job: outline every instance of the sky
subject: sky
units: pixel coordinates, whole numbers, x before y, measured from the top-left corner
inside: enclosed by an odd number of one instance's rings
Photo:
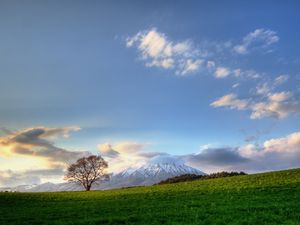
[[[46,181],[61,182],[66,166],[78,158],[91,154],[101,154],[109,163],[109,171],[116,172],[128,167],[135,167],[148,162],[151,158],[167,155],[184,160],[186,164],[207,172],[226,170],[242,170],[250,173],[300,167],[300,58],[299,1],[293,1],[91,1],[12,1],[0,0],[0,186],[41,183]]]

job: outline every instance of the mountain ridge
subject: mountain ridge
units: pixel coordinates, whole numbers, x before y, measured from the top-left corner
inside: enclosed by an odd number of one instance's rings
[[[92,186],[92,190],[104,190],[120,188],[136,186],[146,186],[155,184],[161,181],[172,177],[181,175],[186,174],[205,175],[205,173],[195,168],[188,166],[181,161],[173,158],[165,156],[166,157],[155,157],[146,164],[140,167],[136,168],[130,167],[112,176],[110,180],[99,184],[95,184]],[[85,189],[79,185],[75,183],[67,182],[54,184],[56,183],[47,182],[37,185],[22,185],[12,188],[1,188],[0,191],[34,192],[45,192],[68,191],[80,191]]]

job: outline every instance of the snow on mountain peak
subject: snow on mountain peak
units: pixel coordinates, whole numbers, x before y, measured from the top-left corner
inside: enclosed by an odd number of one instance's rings
[[[184,164],[183,160],[180,159],[176,157],[174,157],[167,155],[164,155],[160,156],[156,156],[151,159],[149,159],[151,160],[147,163],[151,165],[156,164],[162,164],[160,165],[166,164],[175,165],[177,166],[184,165]]]

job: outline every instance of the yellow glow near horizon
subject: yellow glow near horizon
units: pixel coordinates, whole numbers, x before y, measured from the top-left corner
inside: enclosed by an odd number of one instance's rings
[[[0,151],[0,158],[2,156],[6,158],[7,158],[11,157],[12,153],[11,152],[11,147],[7,146],[1,146]]]
[[[50,167],[50,163],[45,158],[39,157],[33,156],[35,157],[29,156],[22,156],[15,154],[13,154],[13,158],[11,154],[9,157],[5,157],[5,160],[2,160],[1,164],[0,165],[0,170],[6,170],[21,171],[28,170],[45,169],[49,169]]]

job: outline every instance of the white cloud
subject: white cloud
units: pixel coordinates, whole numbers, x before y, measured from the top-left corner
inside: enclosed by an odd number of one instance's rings
[[[231,54],[232,44],[233,43],[229,42],[215,43],[217,42],[203,41],[196,46],[191,40],[177,41],[170,40],[164,33],[160,32],[155,28],[151,28],[151,29],[138,32],[137,34],[126,39],[126,44],[128,48],[136,48],[139,54],[139,59],[144,62],[147,67],[155,67],[174,71],[176,75],[187,75],[201,70],[205,70],[218,78],[224,78],[233,75],[237,77],[244,78],[256,79],[262,76],[253,70],[241,70],[240,68],[234,69],[224,66],[219,66],[219,56],[223,54]],[[276,36],[276,32],[265,29],[258,29],[253,32],[249,33],[243,40],[242,44],[233,47],[235,51],[241,54],[246,54],[250,50],[259,47],[265,48],[278,41],[279,38]]]
[[[145,65],[149,67],[157,67],[169,70],[173,70],[177,75],[186,75],[204,69],[209,73],[214,75],[217,78],[235,77],[239,79],[239,83],[234,84],[231,88],[236,88],[244,80],[263,81],[256,86],[255,95],[248,99],[240,99],[234,94],[225,95],[211,104],[214,107],[228,107],[233,109],[250,111],[250,118],[257,119],[268,117],[279,118],[284,118],[293,114],[299,114],[300,110],[300,104],[299,99],[295,98],[292,93],[286,92],[274,93],[274,90],[280,85],[288,80],[289,76],[284,74],[279,76],[272,80],[264,73],[259,73],[253,69],[245,70],[241,68],[234,68],[223,66],[219,66],[217,54],[222,54],[232,52],[232,47],[238,54],[246,54],[256,49],[264,49],[269,50],[271,46],[280,40],[276,32],[269,29],[257,29],[245,36],[240,44],[234,46],[231,42],[219,45],[217,44],[212,45],[212,42],[204,42],[200,44],[205,51],[199,51],[192,42],[187,40],[179,42],[172,41],[164,34],[153,28],[149,30],[142,31],[127,39],[127,47],[137,47],[141,59],[145,61]]]
[[[259,95],[264,95],[262,96],[267,95],[270,93],[271,89],[268,84],[269,83],[264,82],[266,83],[259,84],[256,88],[256,93]]]
[[[254,172],[268,170],[283,169],[295,167],[300,165],[300,132],[295,132],[281,138],[277,138],[266,140],[261,144],[256,145],[252,144],[248,144],[237,147],[214,147],[210,145],[201,146],[201,151],[197,153],[184,155],[172,156],[167,156],[182,160],[189,165],[194,166],[205,172],[230,171],[239,171]],[[114,171],[118,171],[125,168],[135,166],[139,166],[153,159],[157,156],[164,155],[168,155],[165,153],[151,152],[146,150],[148,144],[144,144],[132,142],[121,142],[114,145],[108,145],[109,149],[118,149],[120,155],[116,158],[112,159],[110,165],[114,167]]]
[[[240,69],[235,69],[234,71],[233,69],[233,73],[236,77],[240,77],[242,74],[242,70]]]
[[[140,50],[143,51],[145,57],[149,56],[155,58],[165,56],[167,57],[172,55],[172,50],[167,42],[166,37],[162,34],[158,33],[154,30],[150,30],[146,35],[142,35],[141,37],[141,41],[139,47]]]
[[[300,104],[299,100],[295,99],[291,92],[278,92],[276,93],[272,93],[267,95],[267,99],[258,101],[251,99],[240,99],[234,94],[230,94],[223,96],[217,100],[212,103],[211,102],[211,106],[216,107],[228,107],[232,109],[243,110],[250,110],[251,112],[250,119],[259,119],[267,117],[271,117],[281,119],[293,114],[300,114]]]
[[[124,141],[126,142],[121,142],[113,144],[106,143],[97,145],[101,155],[108,161],[109,165],[109,170],[112,172],[116,172],[120,171],[129,167],[137,167],[142,165],[152,158],[159,155],[164,155],[167,153],[148,151],[149,144],[145,143],[140,143],[128,141]]]
[[[247,51],[247,46],[243,45],[238,45],[234,46],[234,51],[237,53],[241,54],[245,54],[249,51]]]
[[[147,68],[148,67],[154,67],[152,66],[160,67],[166,69],[170,69],[174,67],[174,60],[171,58],[164,58],[166,59],[154,60],[153,61],[146,63]]]
[[[238,78],[251,79],[255,80],[256,79],[261,78],[261,75],[257,72],[254,70],[243,70],[239,68],[235,69],[234,68],[231,72],[234,76]]]
[[[214,61],[207,61],[207,67],[208,69],[212,69],[215,68],[216,64]]]
[[[256,29],[255,31],[248,34],[244,39],[244,40],[246,43],[250,43],[256,41],[261,41],[266,45],[270,45],[275,43],[279,41],[279,37],[278,37],[276,32],[268,29]]]
[[[287,136],[282,138],[272,139],[265,141],[263,146],[265,152],[280,152],[278,153],[285,152],[299,152],[300,154],[300,132],[297,132],[290,134]]]
[[[246,108],[248,104],[248,101],[246,100],[242,100],[238,99],[236,95],[234,94],[229,94],[224,96],[223,96],[217,100],[212,103],[211,102],[211,106],[216,107],[228,107],[232,109],[235,109],[242,110]]]
[[[242,156],[248,158],[253,158],[261,155],[259,150],[257,146],[253,144],[249,144],[245,145],[239,148],[239,152],[241,155]]]
[[[201,60],[195,60],[189,59],[185,61],[184,62],[180,70],[177,70],[176,73],[183,75],[190,73],[194,71],[197,71],[203,63],[205,61]]]
[[[106,143],[104,144],[100,144],[97,146],[99,151],[100,152],[102,156],[112,158],[118,157],[119,156],[119,152],[118,152],[113,149],[111,144]]]
[[[268,29],[256,29],[255,31],[251,32],[243,38],[243,39],[242,43],[233,47],[233,49],[236,53],[241,54],[246,54],[250,52],[250,51],[254,49],[261,48],[265,49],[278,42],[279,41],[279,37],[278,37],[276,32]]]
[[[189,74],[195,72],[199,70],[203,60],[198,57],[199,56],[198,52],[190,41],[176,42],[171,41],[167,38],[165,34],[157,31],[156,28],[149,29],[151,30],[142,31],[138,33],[132,37],[127,38],[127,47],[136,47],[140,54],[141,59],[145,61],[145,65],[149,67],[157,67],[165,69],[174,69],[177,75],[184,75]]]
[[[255,103],[251,106],[252,113],[251,114],[251,119],[258,119],[266,117],[283,118],[284,118],[291,114],[299,114],[300,112],[300,105],[299,101],[298,101],[293,98],[293,94],[290,92],[278,92],[280,93],[276,93],[270,94],[267,100]]]
[[[257,79],[261,78],[261,75],[257,72],[254,70],[245,70],[247,71],[243,71],[242,73],[246,78]]]
[[[273,102],[281,102],[286,100],[292,97],[292,93],[290,92],[279,92],[277,93],[273,93],[273,94],[269,96],[269,100]]]
[[[223,78],[228,76],[230,73],[230,69],[225,67],[217,67],[215,73],[215,77],[219,78]]]
[[[192,47],[190,42],[186,41],[184,42],[180,42],[174,45],[172,45],[174,46],[169,48],[174,51],[174,53],[179,55],[184,54],[188,54],[190,51]]]
[[[276,78],[274,81],[274,85],[278,85],[277,86],[282,84],[288,80],[289,78],[289,76],[287,75],[281,75],[277,77]]]
[[[248,79],[255,80],[261,78],[261,74],[260,74],[254,70],[243,70],[239,68],[233,69],[232,69],[228,67],[215,67],[215,64],[209,65],[207,63],[207,67],[211,72],[211,70],[215,68],[213,75],[217,78],[224,78],[229,76],[233,76],[240,79]],[[209,60],[208,62],[210,62]]]
[[[238,83],[236,83],[232,85],[232,88],[236,88],[240,86],[240,84]]]
[[[259,171],[290,168],[300,164],[300,132],[295,132],[284,137],[266,140],[261,144],[258,145],[250,144],[243,145],[239,147],[214,147],[210,145],[201,146],[201,151],[193,154],[179,155],[174,157],[182,160],[189,165],[194,166],[205,172],[213,172],[225,170],[230,171],[234,170],[250,172]],[[137,143],[133,142],[123,142],[112,145],[106,144],[102,146],[105,149],[114,149],[116,152],[118,148],[119,155],[115,158],[108,159],[111,171],[116,172],[129,167],[138,167],[152,160],[157,156],[166,155],[173,157],[165,153],[148,151],[147,148],[148,144]]]
[[[239,153],[244,157],[251,158],[259,158],[257,157],[263,158],[267,155],[269,155],[275,153],[277,157],[283,156],[286,154],[295,154],[295,153],[300,156],[300,132],[295,132],[281,138],[275,138],[264,141],[262,145],[256,145],[250,144],[243,146],[242,145],[239,149]],[[298,160],[299,160],[300,163],[300,157]]]
[[[288,80],[289,76],[287,75],[281,75],[277,77],[272,81],[271,81],[260,83],[256,86],[256,93],[257,95],[266,96],[272,95],[272,91],[277,88],[277,86],[281,85],[282,84]]]

